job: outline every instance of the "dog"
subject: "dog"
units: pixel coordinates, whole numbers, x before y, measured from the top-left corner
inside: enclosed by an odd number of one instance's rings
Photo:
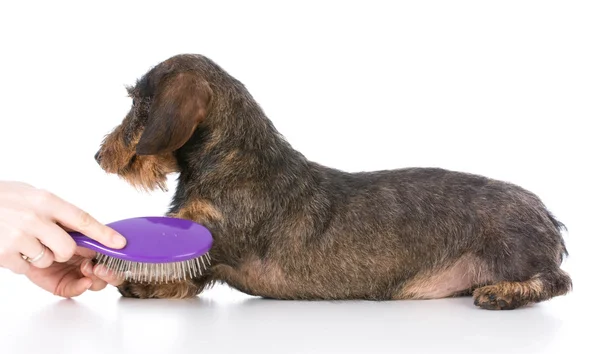
[[[511,310],[566,294],[572,290],[572,279],[560,266],[568,254],[562,234],[566,226],[556,219],[535,194],[516,185],[473,174],[436,168],[412,168],[354,173],[346,172],[310,161],[292,147],[278,131],[243,84],[209,58],[195,54],[179,54],[171,57],[153,67],[126,90],[133,104],[121,124],[104,137],[94,158],[105,172],[118,175],[134,187],[145,190],[166,189],[167,175],[178,173],[177,185],[171,204],[165,215],[192,220],[207,227],[214,236],[210,268],[202,275],[191,280],[165,284],[149,284],[124,281],[116,287],[122,296],[138,298],[187,298],[196,296],[215,283],[224,283],[246,294],[265,298],[295,300],[374,300],[437,299],[458,296],[473,296],[474,305],[487,310]]]

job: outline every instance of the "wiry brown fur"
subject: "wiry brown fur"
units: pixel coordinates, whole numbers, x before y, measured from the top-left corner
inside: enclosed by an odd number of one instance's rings
[[[118,174],[134,185],[150,189],[163,184],[168,173],[179,172],[178,186],[168,215],[194,220],[207,226],[213,234],[212,266],[203,276],[186,283],[158,285],[124,283],[118,288],[124,296],[143,298],[180,298],[194,296],[215,282],[223,282],[248,294],[279,299],[362,299],[377,300],[434,298],[473,294],[476,305],[488,309],[511,309],[567,293],[571,288],[571,278],[559,268],[567,252],[561,234],[562,224],[554,219],[536,195],[515,185],[475,175],[435,168],[408,168],[384,171],[349,173],[314,163],[292,148],[280,135],[244,86],[211,60],[200,55],[177,55],[159,64],[147,73],[129,91],[134,103],[123,122],[103,142],[97,158],[104,171]]]
[[[104,150],[98,153],[97,158],[100,162],[101,166],[106,172],[117,174],[138,189],[142,190],[151,191],[158,188],[166,192],[167,175],[178,171],[177,163],[172,154],[165,154],[145,156],[139,156],[124,144],[124,139],[122,129],[118,128],[112,134],[106,137],[103,143]],[[109,159],[100,159],[103,154],[112,157]],[[139,141],[139,136],[134,142]]]
[[[203,288],[197,285],[192,281],[188,280],[161,286],[158,286],[150,284],[132,284],[126,283],[120,286],[120,291],[128,296],[138,298],[159,298],[184,299],[198,295]]]

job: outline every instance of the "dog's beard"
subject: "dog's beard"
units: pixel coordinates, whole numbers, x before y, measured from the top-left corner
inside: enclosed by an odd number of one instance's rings
[[[176,165],[174,159],[169,156],[140,156],[134,155],[129,161],[126,166],[119,170],[117,175],[139,191],[148,193],[160,190],[163,192],[168,192],[167,179],[167,175],[176,171]]]

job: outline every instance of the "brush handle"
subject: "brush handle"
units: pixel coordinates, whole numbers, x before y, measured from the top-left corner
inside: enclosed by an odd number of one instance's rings
[[[114,249],[106,246],[93,239],[90,238],[78,232],[68,232],[78,246],[86,248],[109,256],[121,258],[126,257],[126,253],[123,252],[127,246],[122,249]]]
[[[183,261],[199,257],[207,253],[212,246],[213,240],[209,231],[205,227],[190,220],[166,217],[138,217],[114,222],[107,225],[124,236],[127,240],[126,246],[121,249],[114,249],[106,246],[78,232],[68,232],[78,245],[111,257],[133,262],[152,263],[166,263]]]

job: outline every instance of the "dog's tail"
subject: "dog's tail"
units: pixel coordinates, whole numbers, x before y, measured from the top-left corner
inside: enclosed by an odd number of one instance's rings
[[[550,211],[546,211],[547,215],[547,216],[553,225],[560,236],[561,253],[561,257],[560,261],[562,262],[564,258],[569,256],[569,253],[566,247],[565,241],[563,237],[562,236],[562,231],[568,231],[568,230],[564,223],[563,223],[556,218]]]

